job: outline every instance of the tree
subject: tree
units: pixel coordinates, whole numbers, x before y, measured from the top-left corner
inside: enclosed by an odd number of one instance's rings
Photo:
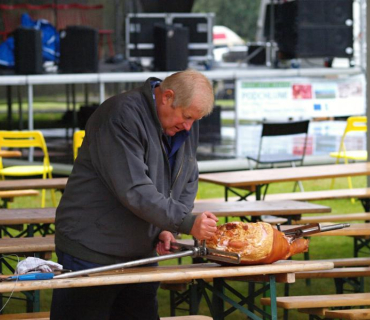
[[[223,25],[233,30],[247,41],[255,41],[258,15],[259,14],[260,0],[231,0],[227,1],[223,0],[196,0],[193,7],[193,12],[215,12],[215,25]]]

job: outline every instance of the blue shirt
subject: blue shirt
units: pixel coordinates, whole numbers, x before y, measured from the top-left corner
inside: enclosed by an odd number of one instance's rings
[[[179,132],[178,132],[173,136],[172,137],[167,135],[163,133],[162,140],[163,140],[167,155],[170,164],[171,170],[171,172],[173,168],[176,160],[176,154],[179,149],[185,141],[190,134],[187,130],[183,130]],[[156,107],[156,102],[155,98],[154,89],[159,85],[160,81],[153,81],[151,84],[152,88],[154,104]]]

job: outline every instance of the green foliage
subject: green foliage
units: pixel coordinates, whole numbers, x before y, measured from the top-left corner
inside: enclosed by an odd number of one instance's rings
[[[221,0],[196,0],[193,7],[193,12],[200,12],[204,13],[209,12],[214,12],[216,16],[215,19],[215,25],[223,25],[228,27],[234,31],[247,41],[254,41],[255,39],[256,30],[260,4],[260,0],[249,1],[243,0],[233,0],[229,1]]]

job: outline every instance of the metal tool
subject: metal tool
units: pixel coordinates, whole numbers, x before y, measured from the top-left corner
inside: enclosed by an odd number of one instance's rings
[[[282,231],[285,235],[294,238],[294,239],[303,237],[311,235],[317,233],[329,231],[338,229],[342,229],[350,226],[350,224],[346,223],[340,224],[326,225],[322,225],[319,223],[311,223],[313,224],[309,224],[294,228],[287,230]]]
[[[182,244],[175,243],[171,243],[171,247],[175,248],[176,252],[171,254],[142,259],[123,263],[100,267],[77,271],[72,272],[58,275],[53,278],[58,279],[69,278],[86,275],[108,271],[127,268],[163,261],[171,259],[186,257],[203,257],[211,260],[239,264],[241,259],[239,254],[226,252],[207,248],[204,240],[200,246],[196,240],[194,246]]]

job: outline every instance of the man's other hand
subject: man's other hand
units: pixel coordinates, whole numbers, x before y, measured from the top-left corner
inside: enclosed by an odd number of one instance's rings
[[[171,243],[172,242],[176,242],[176,240],[171,232],[167,231],[162,231],[159,235],[159,241],[157,245],[156,250],[159,255],[163,255],[168,254],[173,252],[170,251]]]
[[[213,213],[206,211],[197,217],[191,230],[190,233],[194,237],[199,240],[205,240],[209,239],[213,236],[217,229],[216,225],[218,221],[218,219]]]

